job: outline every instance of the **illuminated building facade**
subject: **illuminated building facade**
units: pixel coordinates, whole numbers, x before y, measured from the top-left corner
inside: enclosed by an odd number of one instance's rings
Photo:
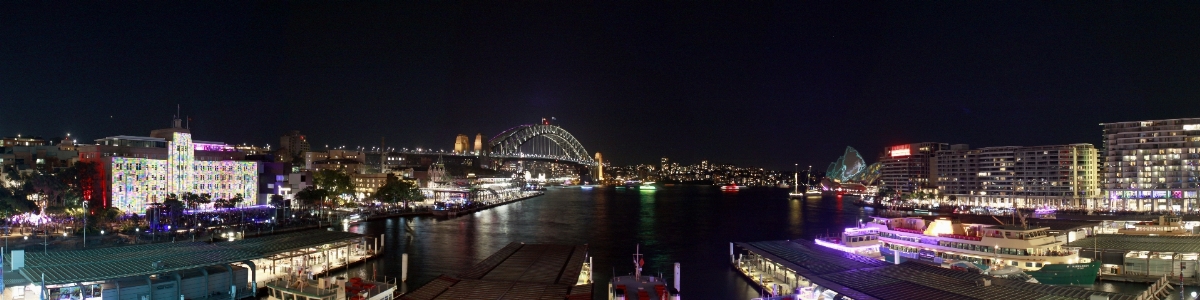
[[[97,163],[98,175],[92,187],[85,187],[84,199],[104,207],[115,207],[123,211],[142,213],[150,203],[163,202],[169,194],[181,195],[187,192],[212,195],[213,199],[229,199],[241,194],[244,200],[239,205],[255,205],[258,201],[258,161],[243,161],[245,155],[229,145],[222,143],[193,141],[187,129],[176,127],[169,130],[156,130],[150,137],[117,136],[96,140],[96,145],[78,145],[80,160]]]
[[[881,165],[879,178],[881,188],[886,187],[898,192],[909,193],[921,190],[931,190],[937,187],[937,179],[933,174],[932,161],[938,151],[949,148],[947,143],[938,143],[927,142],[921,143],[908,144],[885,147],[883,153],[881,153],[879,161]]]
[[[1197,209],[1197,194],[1200,189],[1200,118],[1175,119],[1106,123],[1102,124],[1104,139],[1104,162],[1103,187],[1110,204],[1119,208],[1139,210]]]
[[[1099,171],[1099,153],[1092,144],[1076,144],[1033,146],[1006,146],[968,149],[966,145],[953,145],[948,149],[939,151],[934,159],[933,167],[938,191],[944,195],[955,195],[958,200],[980,203],[999,203],[1022,206],[1051,205],[1095,205],[1094,200],[1100,196]]]

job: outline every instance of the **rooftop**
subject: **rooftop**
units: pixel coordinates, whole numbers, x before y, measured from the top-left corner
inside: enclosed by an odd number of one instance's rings
[[[910,262],[894,265],[866,257],[817,246],[810,241],[797,240],[744,243],[735,243],[743,248],[780,263],[818,284],[854,299],[1054,299],[1088,299],[1092,295],[1105,295],[1114,300],[1123,299],[1135,299],[1136,295],[1092,291],[1075,287],[1044,285],[1013,281],[966,272],[947,269],[914,262]],[[978,286],[975,281],[981,278],[988,278],[992,280],[991,286]]]
[[[583,245],[524,244],[513,242],[464,272],[455,277],[443,275],[401,297],[406,300],[463,299],[559,299],[570,298],[591,299],[592,284],[576,285],[584,263],[587,246]]]
[[[188,242],[147,244],[117,247],[70,251],[26,252],[25,266],[17,272],[31,282],[45,274],[45,284],[58,284],[105,280],[164,273],[245,261],[262,258],[291,249],[312,247],[338,241],[358,238],[362,235],[343,232],[317,231],[305,231],[224,243]],[[6,263],[11,265],[11,256],[5,256]],[[160,261],[164,264],[157,268],[152,265]]]
[[[1084,238],[1067,244],[1066,246],[1071,247],[1109,249],[1127,251],[1141,251],[1187,253],[1200,253],[1200,236],[1152,236],[1132,235],[1110,234],[1103,234]]]

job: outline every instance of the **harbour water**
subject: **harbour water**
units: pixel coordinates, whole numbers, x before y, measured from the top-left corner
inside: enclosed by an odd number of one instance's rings
[[[726,193],[713,186],[667,186],[656,190],[552,188],[543,196],[449,219],[426,217],[385,219],[361,223],[350,227],[351,232],[385,236],[385,257],[350,269],[353,276],[401,277],[401,253],[409,253],[408,281],[401,289],[414,289],[441,274],[455,274],[473,265],[511,242],[567,244],[588,244],[590,255],[594,257],[596,290],[595,299],[604,299],[608,280],[613,274],[622,275],[632,272],[632,254],[639,243],[646,262],[644,273],[670,275],[673,263],[682,263],[681,296],[690,299],[750,299],[760,294],[728,265],[729,242],[795,239],[811,239],[818,235],[836,232],[855,224],[873,213],[872,208],[861,208],[835,197],[790,199],[785,189],[754,188]],[[1104,282],[1089,288],[1128,293],[1140,292],[1146,285]],[[1194,288],[1186,289],[1189,299]],[[1176,289],[1174,299],[1180,297]]]

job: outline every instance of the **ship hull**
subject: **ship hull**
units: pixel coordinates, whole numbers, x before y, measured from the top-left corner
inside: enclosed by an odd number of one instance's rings
[[[1025,272],[1037,279],[1039,283],[1045,284],[1066,285],[1089,285],[1094,283],[1098,275],[1101,264],[1098,262],[1091,263],[1071,264],[1050,264],[1036,271]]]

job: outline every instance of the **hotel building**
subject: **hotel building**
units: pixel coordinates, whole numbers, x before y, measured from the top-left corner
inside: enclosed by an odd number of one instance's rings
[[[945,143],[934,143],[926,142],[893,146],[885,148],[879,159],[882,165],[880,179],[880,185],[903,193],[910,193],[921,190],[931,190],[936,188],[937,180],[931,168],[933,159],[937,152],[950,147]]]
[[[1103,123],[1104,147],[1104,169],[1103,184],[1109,204],[1117,208],[1144,211],[1152,210],[1197,209],[1197,193],[1200,188],[1200,123],[1200,118],[1175,119]]]
[[[127,136],[114,136],[96,140],[95,145],[77,145],[80,161],[97,163],[97,176],[84,191],[84,199],[104,207],[115,207],[127,212],[143,213],[149,203],[163,202],[168,194],[180,195],[187,192],[212,195],[213,199],[229,199],[241,194],[245,200],[238,205],[255,205],[258,201],[258,186],[259,162],[243,161],[245,155],[229,145],[216,142],[193,141],[190,130],[180,127],[180,120],[176,119],[173,128],[154,130],[149,137]]]

